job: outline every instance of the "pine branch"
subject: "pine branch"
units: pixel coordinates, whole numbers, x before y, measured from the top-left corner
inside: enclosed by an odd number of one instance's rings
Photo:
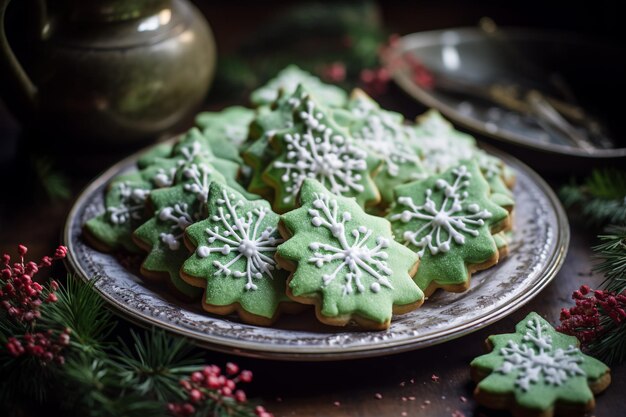
[[[605,280],[602,286],[608,290],[619,294],[626,291],[626,226],[611,226],[606,229],[606,234],[599,236],[601,243],[593,248],[596,253],[596,258],[601,261],[595,268],[595,270],[604,274]]]
[[[132,347],[120,340],[122,348],[115,349],[116,354],[113,358],[118,373],[125,386],[131,386],[140,396],[151,396],[160,401],[167,401],[173,398],[184,398],[179,382],[184,377],[191,373],[202,369],[202,359],[198,352],[194,352],[192,345],[185,339],[170,336],[163,331],[152,328],[150,332],[146,332],[143,338],[131,330]]]
[[[133,391],[132,387],[127,386],[116,371],[117,368],[114,363],[106,358],[93,358],[84,353],[80,353],[67,363],[61,381],[65,383],[65,391],[67,395],[61,407],[74,413],[72,415],[86,415],[94,417],[107,417],[124,416],[132,417],[165,416],[165,408],[163,404],[141,395]]]
[[[58,302],[46,304],[42,316],[41,323],[48,327],[62,326],[71,329],[72,333],[71,344],[77,350],[93,354],[101,354],[106,346],[105,340],[115,326],[111,313],[106,307],[103,298],[92,288],[97,281],[97,277],[86,283],[68,274],[66,284],[57,291]]]
[[[595,227],[611,224],[626,224],[626,172],[613,169],[596,170],[579,185],[574,182],[560,189],[559,195],[565,207],[577,209],[588,224]]]

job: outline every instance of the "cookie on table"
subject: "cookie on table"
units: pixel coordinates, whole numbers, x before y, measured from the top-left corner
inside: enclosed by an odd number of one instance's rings
[[[348,124],[348,128],[355,143],[371,154],[379,156],[385,163],[379,173],[375,176],[374,181],[380,191],[383,205],[388,206],[393,201],[393,188],[398,185],[422,178],[426,176],[419,152],[409,139],[409,131],[404,124],[404,117],[400,114],[381,109],[379,105],[362,91],[357,89],[353,92],[347,105],[352,120],[342,122]],[[342,121],[336,112],[334,119]]]
[[[372,178],[376,175],[382,164],[381,159],[368,153],[359,147],[345,130],[336,125],[324,108],[317,104],[300,85],[289,101],[294,107],[294,126],[283,133],[277,133],[271,139],[271,144],[277,156],[269,163],[262,176],[263,181],[273,188],[275,193],[273,207],[276,212],[283,213],[296,207],[296,197],[304,180],[308,178],[313,178],[319,181],[333,193],[349,197],[354,197],[361,206],[374,205],[380,201],[380,194]]]
[[[515,417],[524,417],[581,416],[595,407],[594,396],[607,388],[611,380],[610,369],[600,361],[582,353],[578,347],[580,342],[574,337],[559,333],[546,321],[534,312],[516,325],[516,332],[511,334],[492,335],[485,341],[490,353],[476,358],[470,363],[472,377],[478,384],[474,392],[475,399],[486,407],[502,410],[510,410]]]
[[[239,106],[233,106],[224,109],[218,112],[203,112],[198,114],[195,119],[196,125],[200,128],[208,146],[210,147],[216,157],[242,164],[243,162],[239,153],[239,149],[248,137],[249,126],[255,116],[254,110]]]
[[[491,200],[489,187],[475,161],[466,161],[440,175],[432,176],[427,179],[395,187],[395,200],[387,217],[391,223],[395,239],[416,252],[420,259],[420,266],[415,277],[416,282],[426,295],[430,295],[439,287],[447,291],[460,292],[469,288],[471,273],[492,266],[498,262],[499,253],[492,235],[503,229],[508,221],[509,213]]]
[[[182,279],[190,285],[205,289],[202,303],[204,310],[217,314],[224,315],[236,312],[244,322],[259,325],[271,325],[282,312],[290,312],[300,309],[285,294],[287,272],[279,268],[274,258],[277,245],[283,241],[277,230],[279,216],[271,211],[269,203],[264,200],[248,200],[231,188],[217,182],[212,182],[207,203],[208,211],[207,218],[188,227],[185,232],[185,242],[192,254],[183,264],[180,273]]]
[[[299,85],[305,86],[306,90],[311,92],[316,101],[323,105],[327,106],[340,107],[344,105],[347,99],[347,93],[342,89],[336,86],[324,83],[318,78],[294,65],[289,65],[278,73],[276,77],[270,80],[264,85],[252,92],[250,99],[253,104],[257,106],[271,104],[278,98],[281,91],[288,95],[293,94]]]
[[[279,246],[276,256],[279,265],[291,271],[288,281],[287,294],[297,302],[315,305],[318,320],[329,325],[342,326],[354,321],[364,328],[380,330],[389,328],[392,314],[402,314],[415,309],[423,303],[424,295],[412,279],[418,265],[418,258],[412,251],[394,241],[389,222],[383,218],[370,215],[364,212],[354,199],[333,194],[315,179],[305,179],[299,197],[300,207],[281,216],[280,233],[287,240]]]
[[[193,298],[201,294],[201,290],[186,283],[180,278],[179,271],[185,260],[189,257],[190,253],[183,243],[184,232],[187,227],[205,218],[207,214],[207,201],[210,184],[214,181],[224,183],[225,179],[214,167],[202,162],[188,166],[179,174],[176,186],[153,191],[150,195],[148,205],[153,214],[151,218],[134,231],[133,238],[136,244],[148,253],[141,266],[140,272],[145,277],[151,280],[165,282],[180,295],[186,298]]]

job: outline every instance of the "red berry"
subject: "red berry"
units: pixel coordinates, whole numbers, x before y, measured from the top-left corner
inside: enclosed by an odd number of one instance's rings
[[[236,392],[235,390],[235,395],[234,395],[237,402],[243,403],[247,400],[245,392],[242,390],[238,390]]]
[[[18,246],[18,252],[22,257],[25,256],[28,250],[29,249],[25,246],[21,244],[19,245]]]
[[[228,362],[226,365],[226,371],[229,375],[233,375],[237,373],[239,371],[239,367],[235,364],[231,362]]]
[[[182,407],[182,411],[184,414],[184,415],[188,416],[192,415],[195,411],[195,410],[194,406],[188,403],[184,403]]]
[[[203,394],[197,389],[192,389],[189,393],[189,397],[191,401],[196,403],[201,401],[203,397]]]
[[[252,372],[248,370],[245,370],[241,372],[239,376],[240,381],[247,383],[249,383],[251,382],[253,378],[253,374]]]
[[[202,382],[204,379],[204,375],[200,372],[193,372],[191,375],[191,381],[197,383]]]

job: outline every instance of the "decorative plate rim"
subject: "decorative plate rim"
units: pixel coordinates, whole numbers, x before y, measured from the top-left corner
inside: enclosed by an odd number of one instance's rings
[[[406,73],[389,64],[394,58],[387,60],[386,66],[395,82],[408,94],[428,107],[437,109],[447,118],[460,125],[481,135],[524,147],[558,155],[564,155],[587,158],[608,159],[626,157],[626,148],[596,149],[590,152],[574,147],[550,143],[530,142],[523,136],[510,131],[502,131],[494,132],[486,128],[485,123],[474,118],[465,115],[451,106],[439,100],[412,81]],[[459,33],[464,41],[478,39],[481,35],[481,30],[473,27],[460,27],[447,29],[419,32],[405,35],[400,38],[397,47],[393,49],[391,55],[397,57],[402,53],[413,49],[417,46],[434,46],[440,44],[439,40],[444,33],[453,31]],[[528,39],[542,39],[553,38],[557,36],[565,37],[566,33],[555,31],[542,31],[538,32],[521,28],[502,29],[503,33],[512,38],[523,36]],[[571,42],[590,42],[579,35],[565,39]]]
[[[458,326],[414,337],[407,340],[377,341],[376,346],[360,345],[344,347],[340,344],[330,347],[279,345],[254,341],[242,341],[215,334],[207,334],[184,328],[132,308],[96,286],[93,287],[107,302],[109,307],[124,318],[141,326],[157,326],[186,337],[198,345],[216,351],[250,357],[275,360],[306,361],[328,361],[365,358],[405,352],[439,344],[468,334],[483,328],[511,314],[528,302],[550,283],[563,264],[569,244],[570,236],[569,226],[566,214],[556,195],[540,176],[519,160],[503,152],[481,144],[490,153],[502,159],[510,166],[523,173],[544,194],[556,218],[554,250],[549,254],[540,277],[523,292],[509,300],[509,304],[477,317],[473,320]],[[63,232],[63,239],[68,249],[66,261],[69,270],[74,271],[85,283],[90,280],[89,275],[79,263],[72,239],[72,227],[80,220],[78,215],[91,195],[114,175],[133,163],[151,147],[147,147],[121,160],[100,174],[86,186],[77,198],[67,217]],[[206,314],[211,320],[223,320],[218,316]],[[282,329],[271,329],[275,331],[287,331]],[[172,138],[167,142],[172,142],[177,138]],[[367,334],[377,334],[368,330]]]

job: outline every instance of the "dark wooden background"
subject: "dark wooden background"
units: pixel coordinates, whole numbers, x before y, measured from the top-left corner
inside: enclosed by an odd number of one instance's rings
[[[364,360],[322,363],[280,362],[235,358],[241,365],[253,370],[256,378],[251,393],[261,396],[269,409],[277,416],[489,416],[508,415],[478,408],[472,399],[473,384],[469,377],[469,361],[484,352],[483,340],[490,334],[512,331],[515,324],[531,311],[536,311],[553,323],[558,323],[559,309],[572,303],[569,295],[583,283],[598,285],[602,278],[592,273],[591,245],[595,243],[594,233],[572,220],[572,238],[565,264],[553,282],[531,302],[507,318],[476,333],[435,347],[397,355]],[[417,2],[380,2],[384,22],[390,32],[404,33],[448,27],[474,25],[481,16],[490,16],[501,25],[565,29],[608,38],[619,37],[622,31],[622,17],[617,11],[617,1],[573,2],[569,3],[532,1],[498,2],[428,1]],[[60,240],[60,230],[72,202],[49,203],[23,168],[26,162],[20,153],[21,129],[0,100],[0,252],[13,252],[17,243],[27,243],[34,258],[49,253]],[[198,4],[212,25],[220,51],[228,51],[237,46],[247,31],[255,29],[290,2],[284,1],[252,2],[231,1],[226,4],[197,0]],[[113,163],[131,150],[119,150],[110,154],[84,155],[78,150],[68,149],[67,153],[88,159],[90,164],[83,164],[70,176],[72,192],[76,194],[102,169]],[[594,416],[625,416],[622,403],[626,385],[626,366],[616,366],[613,370],[613,382],[606,393],[599,396]],[[384,99],[411,118],[424,110],[393,87]],[[569,179],[568,167],[562,167],[558,175],[551,169],[547,179],[556,188]],[[234,358],[216,353],[213,357],[217,364]],[[207,106],[218,106],[208,95]],[[556,158],[550,164],[559,166]]]

